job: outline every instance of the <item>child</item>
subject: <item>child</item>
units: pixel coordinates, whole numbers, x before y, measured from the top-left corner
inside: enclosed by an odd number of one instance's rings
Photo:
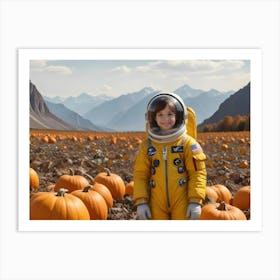
[[[137,214],[139,219],[171,220],[197,219],[200,217],[202,201],[204,200],[206,189],[206,174],[205,161],[206,157],[197,141],[186,133],[187,110],[181,98],[173,93],[159,93],[152,98],[148,104],[146,116],[148,138],[141,143],[140,149],[135,161],[134,174],[134,201],[137,206]]]

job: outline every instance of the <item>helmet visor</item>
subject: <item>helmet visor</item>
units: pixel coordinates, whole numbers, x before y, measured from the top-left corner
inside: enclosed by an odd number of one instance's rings
[[[172,94],[166,94],[160,94],[156,96],[152,99],[148,105],[147,110],[147,120],[148,128],[149,132],[153,134],[164,135],[170,135],[179,130],[183,127],[185,127],[185,121],[186,115],[185,107],[182,100],[180,98],[176,98],[176,95]],[[162,129],[161,125],[158,120],[159,116],[161,116],[163,111],[170,113],[164,117],[169,118],[174,118],[174,120],[170,120],[170,125],[173,125],[167,129]]]

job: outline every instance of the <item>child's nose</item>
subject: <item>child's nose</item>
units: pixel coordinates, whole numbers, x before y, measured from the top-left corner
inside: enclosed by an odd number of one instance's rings
[[[172,119],[171,118],[171,116],[167,115],[162,117],[166,120]]]

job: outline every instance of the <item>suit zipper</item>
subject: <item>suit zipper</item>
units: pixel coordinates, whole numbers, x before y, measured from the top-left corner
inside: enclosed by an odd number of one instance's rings
[[[167,147],[163,147],[163,156],[165,168],[165,185],[166,191],[167,203],[169,209],[170,206],[169,192],[168,181],[168,170],[167,153]]]

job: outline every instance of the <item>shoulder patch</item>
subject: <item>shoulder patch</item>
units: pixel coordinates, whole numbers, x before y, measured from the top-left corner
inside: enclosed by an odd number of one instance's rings
[[[193,154],[202,153],[203,151],[199,143],[194,143],[196,144],[191,145],[191,149]]]

